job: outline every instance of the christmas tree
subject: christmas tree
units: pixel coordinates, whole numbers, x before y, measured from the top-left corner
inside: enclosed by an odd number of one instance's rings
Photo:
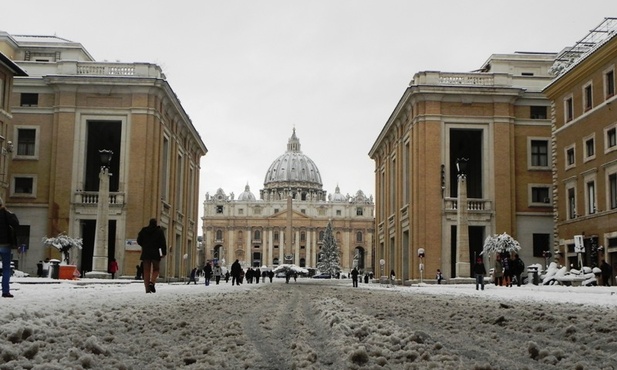
[[[335,276],[340,272],[340,252],[335,240],[331,223],[329,222],[325,231],[318,263],[316,267],[322,273],[326,273]]]

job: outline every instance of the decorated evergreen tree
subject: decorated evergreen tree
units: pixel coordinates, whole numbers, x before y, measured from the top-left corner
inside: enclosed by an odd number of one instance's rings
[[[329,274],[334,276],[341,271],[340,262],[340,252],[335,240],[331,223],[329,222],[325,231],[319,260],[316,267],[320,272]]]

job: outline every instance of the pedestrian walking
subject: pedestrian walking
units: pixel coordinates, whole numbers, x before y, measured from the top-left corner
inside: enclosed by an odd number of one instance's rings
[[[43,262],[41,259],[37,264],[37,277],[43,277]]]
[[[115,275],[119,268],[118,265],[117,261],[115,259],[111,259],[111,260],[109,263],[108,270],[110,274],[111,272],[111,278],[114,279],[115,279]]]
[[[230,275],[229,271],[226,271],[225,276],[225,282],[228,283],[230,278]]]
[[[268,273],[268,277],[271,284],[274,276],[274,273],[271,269]]]
[[[219,285],[219,283],[221,279],[222,273],[222,269],[216,262],[213,268],[213,277],[214,275],[216,285]]]
[[[212,266],[211,266],[210,262],[207,262],[203,269],[204,273],[205,286],[209,286],[210,281],[213,274]]]
[[[501,255],[501,261],[503,269],[503,284],[508,287],[512,287],[512,273],[511,266],[510,253],[508,252],[503,252]]]
[[[359,273],[357,269],[357,268],[353,267],[355,268],[351,271],[352,282],[352,286],[354,287],[358,287],[358,277]]]
[[[495,260],[493,272],[493,276],[494,284],[497,286],[502,286],[503,282],[503,267],[501,259],[501,255],[498,253]]]
[[[514,258],[512,259],[510,268],[512,272],[513,281],[514,280],[516,280],[516,283],[518,287],[520,287],[522,283],[522,278],[521,276],[524,271],[525,267],[524,263],[518,254],[514,254]],[[510,287],[512,284],[511,282]]]
[[[143,264],[143,276],[146,293],[156,293],[156,281],[159,275],[160,265],[161,259],[165,257],[167,253],[167,248],[165,235],[162,229],[157,224],[157,220],[153,218],[149,220],[149,225],[141,229],[136,240],[142,249],[142,252],[140,258]]]
[[[481,290],[484,290],[484,277],[486,273],[486,271],[484,263],[482,257],[478,257],[476,260],[473,271],[474,271],[476,282],[476,290],[479,290],[479,287],[481,287]]]
[[[194,267],[191,271],[190,273],[189,280],[187,284],[188,285],[192,282],[193,282],[195,286],[197,283],[196,277],[197,273],[197,267]]]
[[[437,269],[436,276],[436,278],[437,284],[441,284],[441,282],[444,278],[443,277],[442,271],[441,273],[440,269]]]
[[[237,258],[233,264],[232,263],[231,270],[232,282],[232,286],[241,284],[240,283],[239,279],[240,277],[240,273],[242,270],[242,268],[240,264],[238,259]]]
[[[612,268],[610,264],[609,264],[603,259],[600,266],[601,273],[603,284],[603,286],[610,286],[610,281],[612,273]]]
[[[0,254],[2,262],[2,298],[11,298],[15,297],[10,292],[10,278],[12,273],[11,264],[11,248],[17,248],[17,243],[14,239],[14,235],[10,235],[10,230],[16,230],[19,225],[19,221],[16,215],[8,210],[5,206],[2,198],[0,198],[0,225],[3,225],[0,228]]]

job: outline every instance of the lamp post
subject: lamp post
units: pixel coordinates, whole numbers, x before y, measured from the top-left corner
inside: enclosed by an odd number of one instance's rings
[[[95,242],[92,263],[92,271],[86,273],[86,277],[107,278],[111,275],[108,272],[108,231],[109,209],[109,179],[111,175],[108,171],[113,153],[111,150],[99,150],[101,162],[101,166],[99,174],[99,191],[96,223]]]
[[[466,178],[468,158],[457,158],[456,163],[458,175],[457,178],[458,183],[457,214],[457,230],[456,251],[457,255],[456,264],[456,276],[459,278],[469,278],[470,276],[469,246],[468,223],[468,211],[467,188]]]

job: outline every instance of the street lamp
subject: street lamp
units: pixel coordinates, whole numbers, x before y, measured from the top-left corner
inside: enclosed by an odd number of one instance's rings
[[[92,267],[92,271],[86,273],[86,277],[103,278],[107,278],[111,275],[108,272],[108,232],[109,210],[109,179],[111,175],[109,169],[113,152],[110,150],[99,150],[101,165],[99,176],[99,191],[97,212],[95,238],[95,243],[93,251]]]
[[[468,210],[467,187],[466,181],[468,158],[457,158],[456,163],[458,175],[457,177],[458,185],[457,210],[457,230],[456,251],[457,255],[456,264],[456,277],[470,277],[469,245],[468,224]]]

